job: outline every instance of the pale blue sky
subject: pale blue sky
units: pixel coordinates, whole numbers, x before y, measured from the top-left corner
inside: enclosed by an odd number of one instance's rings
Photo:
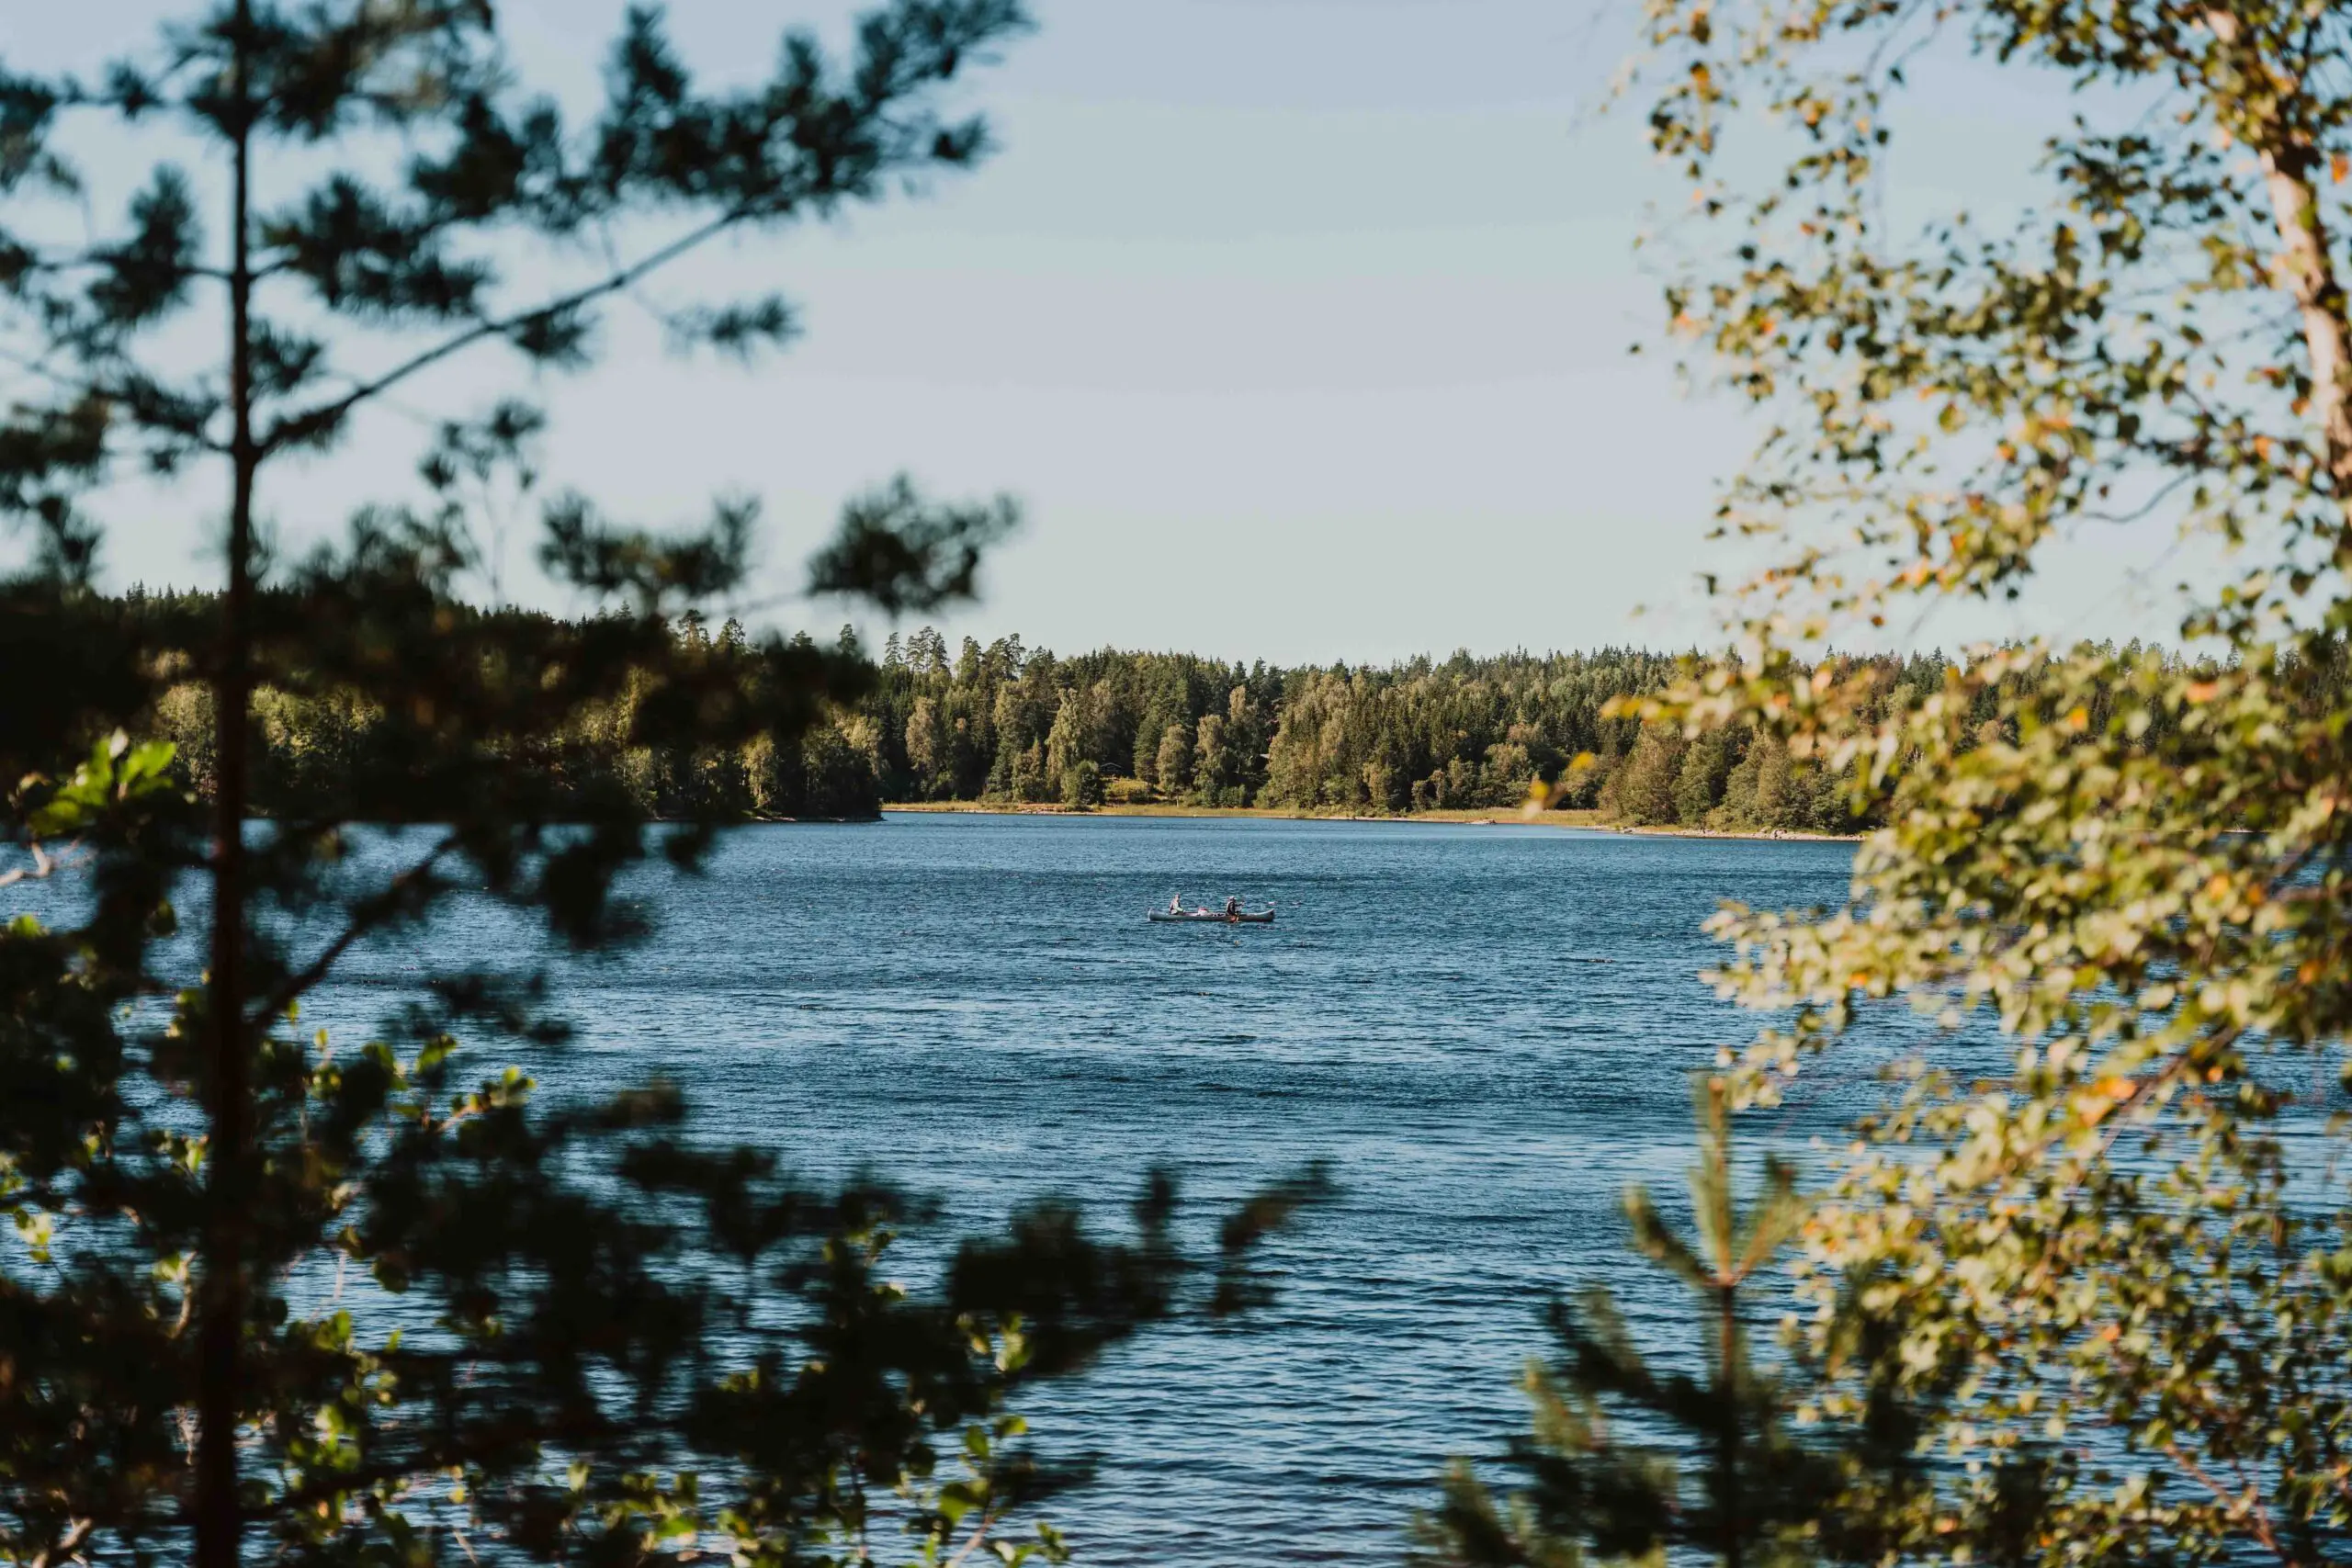
[[[1592,112],[1633,32],[1626,0],[1035,0],[1042,26],[968,89],[997,121],[1004,151],[977,174],[832,227],[737,246],[672,285],[782,288],[802,308],[807,337],[752,371],[668,359],[651,330],[624,326],[602,370],[548,389],[557,423],[548,476],[647,518],[688,520],[713,490],[750,491],[769,505],[763,596],[788,593],[844,497],[904,468],[935,493],[1014,492],[1030,525],[989,568],[987,602],[948,627],[1069,649],[1112,643],[1282,660],[1385,659],[1416,651],[1690,641],[1713,624],[1694,585],[1714,479],[1736,464],[1745,442],[1736,410],[1679,396],[1657,357],[1627,358],[1631,341],[1656,341],[1657,288],[1632,249],[1648,204],[1676,193],[1649,165],[1634,116]],[[1922,208],[2017,200],[2038,114],[2035,85],[1957,73],[1922,94],[1904,189]],[[1928,641],[2021,630],[2121,635],[2167,629],[2171,615],[2119,575],[2167,542],[2161,527],[2074,547],[2026,607],[1931,624]],[[108,562],[113,580],[203,581],[216,477],[200,471],[172,491],[124,498]],[[404,482],[417,429],[393,416],[312,470],[280,478],[263,502],[290,539]],[[680,0],[671,20],[687,59],[717,78],[757,69],[784,24],[811,20],[838,39],[842,0]],[[576,99],[588,96],[619,0],[501,0],[524,73]],[[0,51],[27,65],[85,64],[172,6],[152,0],[55,7],[14,0]],[[494,355],[413,387],[403,400],[415,415],[477,404],[514,384]],[[831,628],[840,609],[786,604],[764,617]],[[110,141],[90,156],[100,175],[138,166]]]

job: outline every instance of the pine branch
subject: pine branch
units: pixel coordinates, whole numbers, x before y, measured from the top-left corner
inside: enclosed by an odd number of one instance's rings
[[[356,915],[302,968],[287,976],[263,998],[247,1020],[249,1029],[262,1031],[330,976],[334,966],[359,940],[407,913],[410,897],[424,889],[436,866],[461,847],[453,834],[441,840],[426,855],[390,878],[385,887],[364,903]]]
[[[328,437],[349,413],[419,373],[467,349],[495,337],[506,337],[566,318],[583,306],[624,289],[756,214],[740,209],[712,220],[618,271],[527,310],[484,321],[434,345],[328,403],[275,423],[258,443],[264,458],[291,446],[313,445]]]

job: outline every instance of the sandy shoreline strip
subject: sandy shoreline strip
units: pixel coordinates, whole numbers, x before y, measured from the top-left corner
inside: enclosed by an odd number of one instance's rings
[[[1368,814],[1257,807],[1221,807],[1173,805],[1108,805],[1089,808],[1053,805],[952,801],[886,803],[881,808],[884,813],[1128,817],[1182,818],[1247,818],[1409,824],[1429,823],[1477,826],[1531,826],[1577,829],[1622,835],[1754,841],[1860,841],[1861,835],[1778,831],[1726,830],[1675,827],[1635,827],[1610,823],[1591,810],[1547,810],[1532,815],[1506,809],[1446,809],[1407,814]]]

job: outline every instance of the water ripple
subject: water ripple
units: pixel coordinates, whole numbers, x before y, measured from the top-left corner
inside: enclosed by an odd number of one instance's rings
[[[1714,954],[1699,929],[1722,900],[1802,907],[1840,897],[1851,864],[1847,845],[1633,839],[1543,829],[1407,825],[956,817],[899,819],[866,828],[750,829],[729,838],[707,877],[661,897],[662,935],[640,952],[573,967],[564,993],[582,1039],[546,1076],[569,1092],[594,1093],[659,1072],[682,1080],[713,1133],[768,1144],[803,1172],[837,1173],[868,1161],[942,1198],[955,1224],[983,1225],[1044,1191],[1122,1205],[1156,1161],[1179,1167],[1193,1196],[1214,1203],[1318,1156],[1335,1162],[1344,1196],[1271,1249],[1284,1294],[1255,1327],[1190,1325],[1120,1348],[1080,1382],[1037,1398],[1028,1413],[1048,1449],[1098,1457],[1098,1483],[1056,1506],[1084,1561],[1095,1564],[1390,1563],[1448,1455],[1494,1453],[1521,1416],[1513,1383],[1550,1294],[1608,1280],[1639,1325],[1679,1309],[1624,1252],[1617,1204],[1631,1179],[1678,1191],[1688,1148],[1687,1073],[1748,1030],[1694,977]],[[1279,906],[1271,929],[1150,926],[1142,915],[1176,892]],[[416,955],[365,953],[322,1011],[368,1019]],[[1826,1078],[1786,1124],[1792,1136],[1841,1120],[1865,1089],[1849,1074]],[[444,951],[481,953],[521,940],[487,910],[437,931]]]

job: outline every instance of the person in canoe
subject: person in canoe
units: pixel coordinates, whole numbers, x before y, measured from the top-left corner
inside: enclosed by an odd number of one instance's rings
[[[1169,906],[1169,913],[1173,914],[1182,914],[1182,905],[1181,894],[1171,896]]]
[[[1237,919],[1240,912],[1240,900],[1236,897],[1228,897],[1226,902],[1224,911],[1225,917],[1229,920]]]

